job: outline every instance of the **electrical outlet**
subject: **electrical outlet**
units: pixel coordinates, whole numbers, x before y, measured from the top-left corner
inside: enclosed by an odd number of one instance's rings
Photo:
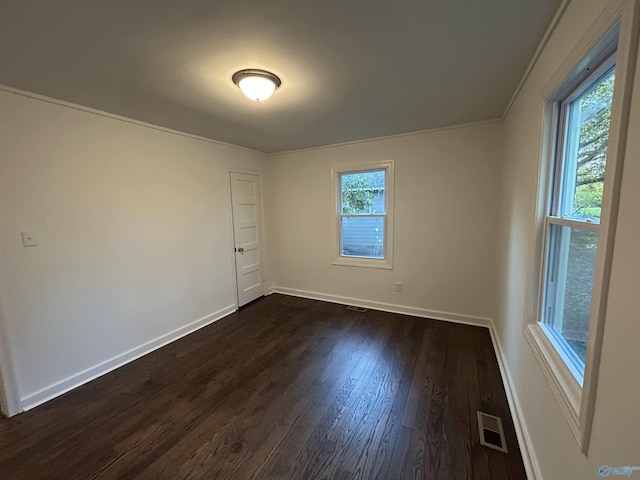
[[[398,292],[402,292],[403,290],[403,286],[402,282],[395,282],[395,291]]]
[[[38,239],[35,233],[33,232],[21,232],[22,242],[24,247],[26,247],[37,246],[39,243]]]

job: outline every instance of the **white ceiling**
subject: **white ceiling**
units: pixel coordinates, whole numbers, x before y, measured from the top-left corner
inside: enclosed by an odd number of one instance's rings
[[[87,0],[0,0],[0,83],[9,86],[159,125],[269,153],[499,118],[502,114],[561,0]],[[242,68],[263,68],[278,74],[284,83],[273,97],[260,105],[247,99],[231,81],[232,74]]]

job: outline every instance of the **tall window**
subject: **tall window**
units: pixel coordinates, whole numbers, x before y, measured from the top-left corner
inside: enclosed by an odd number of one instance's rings
[[[626,140],[629,130],[629,117],[636,43],[637,1],[622,0],[600,15],[544,87],[545,106],[536,216],[533,261],[527,291],[526,325],[523,333],[583,453],[587,453],[594,417],[599,368],[605,327],[608,295]]]
[[[392,242],[392,214],[393,178],[392,161],[362,166],[356,170],[348,167],[334,168],[334,182],[336,194],[336,230],[337,252],[334,264],[384,268],[391,268]]]
[[[557,103],[557,150],[549,187],[550,194],[546,222],[546,252],[541,319],[545,331],[552,339],[570,368],[581,383],[586,360],[587,340],[590,325],[592,294],[597,253],[600,234],[600,224],[607,157],[613,90],[615,78],[615,59],[611,57],[603,63],[581,83]]]

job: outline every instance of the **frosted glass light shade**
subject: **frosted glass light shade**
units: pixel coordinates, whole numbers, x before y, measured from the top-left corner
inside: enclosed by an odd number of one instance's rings
[[[253,100],[258,101],[263,101],[269,98],[281,83],[280,79],[275,75],[267,71],[252,69],[238,71],[233,75],[232,80],[240,88],[244,95]]]
[[[266,100],[272,95],[275,90],[276,86],[271,80],[263,77],[253,76],[255,77],[245,77],[244,79],[240,80],[238,85],[244,95],[253,100],[260,101]]]

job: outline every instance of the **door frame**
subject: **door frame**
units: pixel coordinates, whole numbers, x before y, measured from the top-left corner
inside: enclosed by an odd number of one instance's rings
[[[233,286],[235,310],[239,309],[238,289],[237,282],[238,281],[237,274],[235,244],[232,191],[231,174],[235,173],[253,175],[257,176],[259,189],[258,195],[261,208],[260,217],[258,221],[260,228],[259,236],[261,260],[261,284],[263,296],[266,294],[265,283],[266,285],[266,260],[264,236],[264,204],[262,192],[263,190],[262,171],[248,168],[227,167],[227,178],[229,206],[229,220],[230,242],[232,249],[231,253],[233,277]]]
[[[16,377],[11,348],[8,337],[8,332],[2,299],[0,297],[0,405],[3,413],[8,417],[14,416],[22,411],[21,403],[16,382]]]

